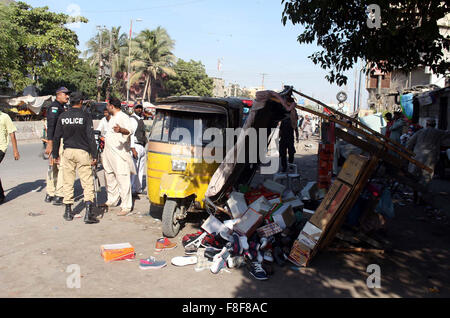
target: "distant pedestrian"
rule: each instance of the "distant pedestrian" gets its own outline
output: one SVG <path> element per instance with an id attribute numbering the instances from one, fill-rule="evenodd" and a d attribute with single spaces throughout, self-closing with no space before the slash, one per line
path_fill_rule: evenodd
<path id="1" fill-rule="evenodd" d="M 389 138 L 393 141 L 399 144 L 401 143 L 400 138 L 403 133 L 403 128 L 405 127 L 406 123 L 406 122 L 403 118 L 402 112 L 395 112 L 394 114 L 393 123 L 389 130 L 390 134 Z"/>
<path id="2" fill-rule="evenodd" d="M 413 151 L 415 154 L 415 159 L 421 162 L 426 166 L 430 167 L 433 171 L 431 173 L 424 170 L 411 163 L 409 165 L 409 172 L 420 177 L 422 183 L 427 187 L 434 175 L 434 169 L 439 159 L 440 153 L 440 147 L 444 138 L 450 137 L 450 131 L 444 131 L 435 128 L 436 124 L 435 119 L 428 119 L 426 122 L 426 127 L 420 130 L 413 135 L 406 144 L 406 148 Z"/>
<path id="3" fill-rule="evenodd" d="M 111 118 L 111 114 L 109 112 L 107 108 L 105 108 L 103 112 L 104 117 L 101 119 L 99 124 L 96 130 L 100 132 L 103 137 L 105 135 L 107 131 L 109 126 L 109 122 Z"/>
<path id="4" fill-rule="evenodd" d="M 302 127 L 302 139 L 305 140 L 309 140 L 309 137 L 312 133 L 312 125 L 310 117 L 307 115 L 306 114 Z M 305 137 L 306 135 L 306 139 Z"/>
<path id="5" fill-rule="evenodd" d="M 392 113 L 389 112 L 385 114 L 385 118 L 387 122 L 385 134 L 385 136 L 389 138 L 390 136 L 390 129 L 394 122 L 393 119 Z"/>
<path id="6" fill-rule="evenodd" d="M 5 156 L 8 147 L 9 141 L 8 137 L 10 137 L 13 148 L 13 154 L 15 160 L 20 160 L 20 155 L 18 150 L 17 143 L 15 133 L 17 129 L 14 125 L 9 115 L 5 114 L 0 109 L 0 163 L 2 162 Z M 0 180 L 0 204 L 2 204 L 5 200 L 4 190 L 2 186 L 1 179 Z"/>

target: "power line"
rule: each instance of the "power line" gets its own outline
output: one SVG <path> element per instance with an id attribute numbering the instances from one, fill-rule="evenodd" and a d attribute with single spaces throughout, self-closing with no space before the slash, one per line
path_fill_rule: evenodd
<path id="1" fill-rule="evenodd" d="M 155 9 L 166 8 L 181 6 L 185 5 L 194 4 L 207 1 L 208 0 L 194 0 L 192 1 L 182 2 L 178 3 L 163 5 L 144 8 L 129 9 L 107 10 L 83 10 L 83 12 L 88 13 L 114 13 L 133 12 L 138 12 L 151 10 Z"/>

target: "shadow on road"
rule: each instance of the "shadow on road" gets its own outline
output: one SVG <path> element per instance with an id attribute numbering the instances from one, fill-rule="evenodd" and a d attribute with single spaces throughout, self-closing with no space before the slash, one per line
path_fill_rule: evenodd
<path id="1" fill-rule="evenodd" d="M 29 193 L 32 192 L 41 192 L 45 189 L 46 185 L 46 181 L 44 180 L 37 180 L 33 182 L 31 182 L 23 183 L 9 189 L 5 189 L 6 197 L 6 201 L 11 201 L 19 197 Z"/>

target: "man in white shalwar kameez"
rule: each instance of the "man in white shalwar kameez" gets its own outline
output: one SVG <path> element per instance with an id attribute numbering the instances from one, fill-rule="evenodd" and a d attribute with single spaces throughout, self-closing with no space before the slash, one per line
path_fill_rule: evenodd
<path id="1" fill-rule="evenodd" d="M 105 138 L 105 147 L 102 156 L 102 161 L 106 176 L 107 190 L 107 200 L 106 205 L 109 207 L 117 206 L 121 198 L 121 211 L 116 215 L 124 216 L 131 212 L 132 208 L 132 199 L 131 182 L 130 175 L 136 173 L 130 150 L 130 137 L 134 132 L 132 124 L 129 116 L 121 111 L 121 102 L 117 99 L 113 97 L 107 106 L 111 116 Z"/>

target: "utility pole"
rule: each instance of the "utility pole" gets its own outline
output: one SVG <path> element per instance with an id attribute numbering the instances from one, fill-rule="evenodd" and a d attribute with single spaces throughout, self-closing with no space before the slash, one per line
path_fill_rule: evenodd
<path id="1" fill-rule="evenodd" d="M 113 38 L 112 29 L 109 31 L 110 35 L 110 41 L 109 60 L 109 82 L 108 89 L 106 93 L 106 98 L 109 102 L 111 96 L 112 90 L 113 77 L 112 62 L 112 52 L 113 44 L 112 46 Z"/>
<path id="2" fill-rule="evenodd" d="M 128 106 L 130 91 L 130 68 L 131 56 L 131 52 L 132 28 L 133 19 L 131 19 L 130 23 L 130 27 L 129 46 L 129 56 L 128 61 L 127 80 L 127 106 Z"/>
<path id="3" fill-rule="evenodd" d="M 263 91 L 264 89 L 264 84 L 265 76 L 270 74 L 264 73 L 259 74 L 262 76 L 262 86 L 261 87 Z"/>
<path id="4" fill-rule="evenodd" d="M 101 90 L 102 70 L 102 30 L 101 26 L 97 26 L 97 28 L 99 32 L 99 39 L 98 58 L 98 63 L 99 69 L 98 69 L 97 88 L 97 102 L 100 102 L 101 96 Z"/>

